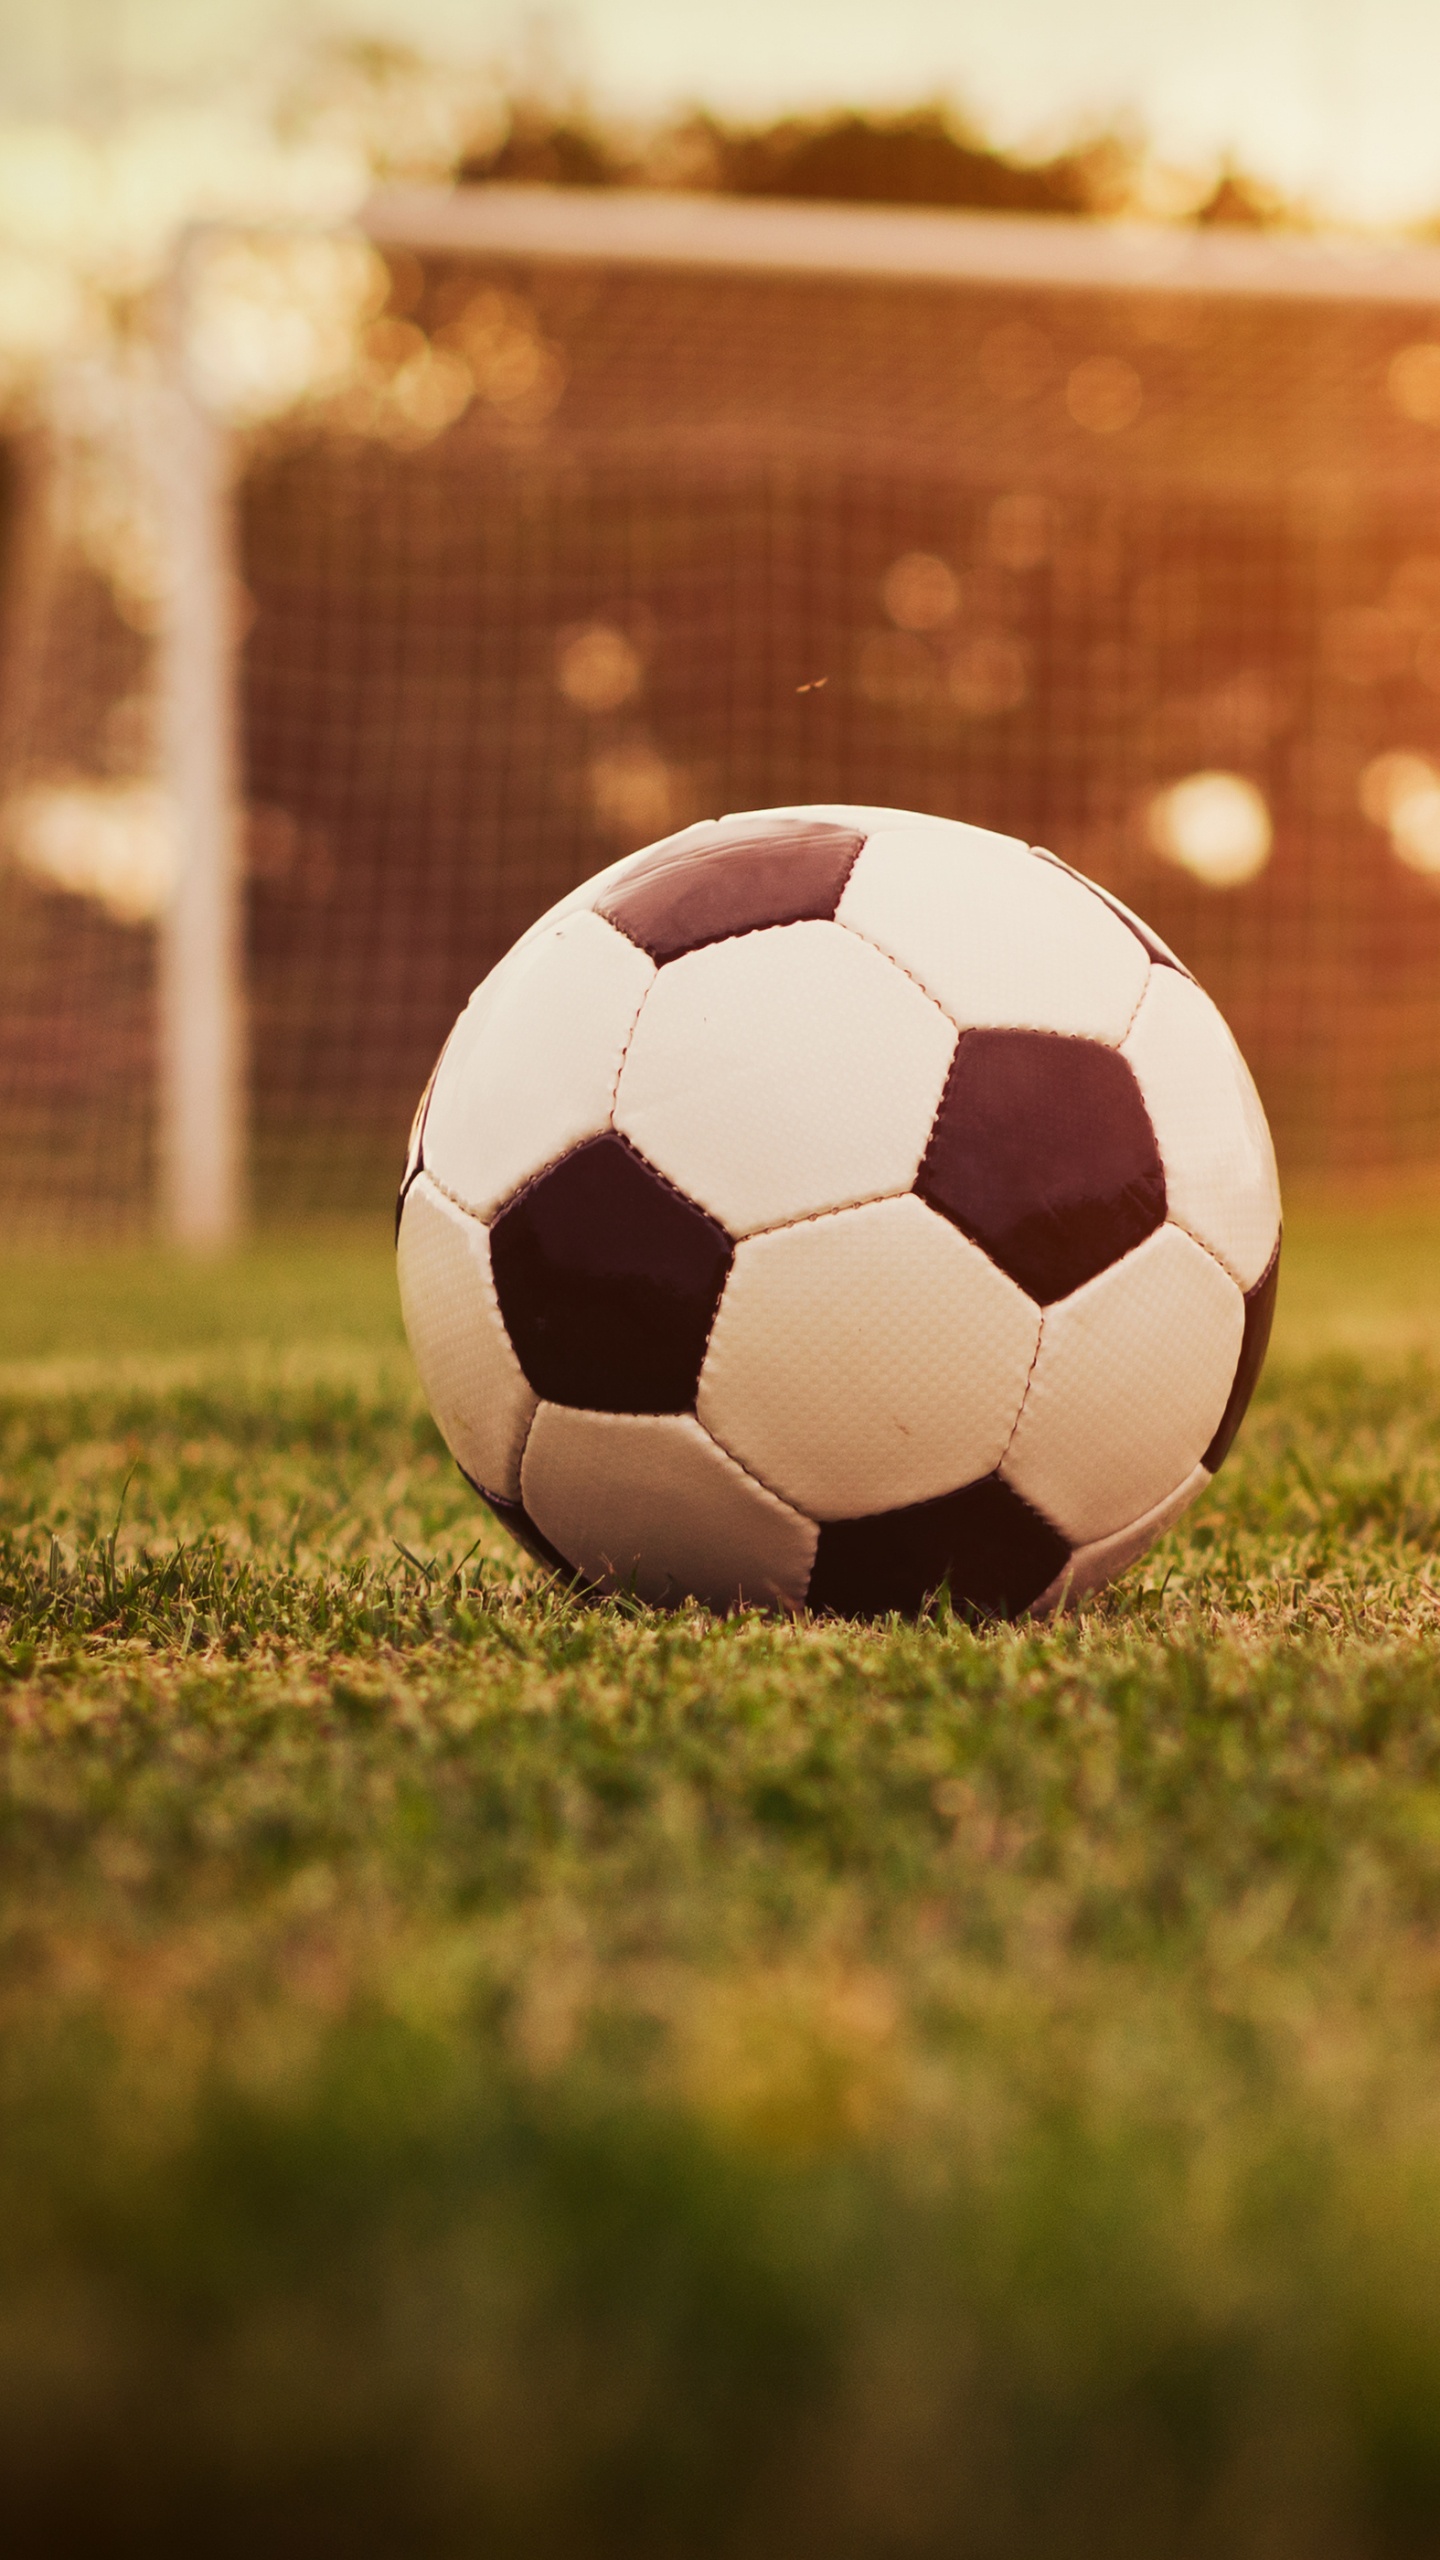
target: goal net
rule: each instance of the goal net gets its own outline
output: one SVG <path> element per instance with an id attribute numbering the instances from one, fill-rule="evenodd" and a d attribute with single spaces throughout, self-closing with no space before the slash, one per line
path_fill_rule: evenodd
<path id="1" fill-rule="evenodd" d="M 162 356 L 143 349 L 57 398 L 52 426 L 10 469 L 0 753 L 0 1154 L 14 1222 L 135 1223 L 219 1237 L 242 1219 L 383 1214 L 419 1087 L 466 992 L 542 907 L 618 853 L 707 813 L 816 799 L 923 808 L 1027 837 L 1115 889 L 1171 941 L 1225 1010 L 1256 1073 L 1287 1169 L 1346 1177 L 1440 1162 L 1440 252 L 1074 223 L 497 188 L 380 200 L 353 234 L 201 233 L 187 245 Z"/>

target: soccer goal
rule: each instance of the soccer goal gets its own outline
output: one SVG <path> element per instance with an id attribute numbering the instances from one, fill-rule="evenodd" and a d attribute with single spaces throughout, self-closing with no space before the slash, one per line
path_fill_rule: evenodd
<path id="1" fill-rule="evenodd" d="M 232 1237 L 246 1220 L 382 1212 L 418 1089 L 466 992 L 543 906 L 618 853 L 711 812 L 819 800 L 921 808 L 1026 835 L 1116 890 L 1177 948 L 1225 1010 L 1256 1072 L 1287 1167 L 1340 1175 L 1440 1163 L 1440 251 L 1073 222 L 499 187 L 385 196 L 346 234 L 203 231 L 187 240 L 168 303 L 164 347 L 77 388 L 11 474 L 0 857 L 0 1148 L 14 1223 L 153 1222 L 197 1243 Z"/>

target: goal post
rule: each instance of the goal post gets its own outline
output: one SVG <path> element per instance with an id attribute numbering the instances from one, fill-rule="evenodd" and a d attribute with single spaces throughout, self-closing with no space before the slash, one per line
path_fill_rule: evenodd
<path id="1" fill-rule="evenodd" d="M 380 192 L 345 230 L 198 228 L 176 257 L 151 449 L 164 570 L 146 640 L 107 568 L 51 576 L 29 748 L 7 785 L 0 891 L 0 1146 L 17 1130 L 62 1212 L 99 1199 L 197 1249 L 233 1243 L 251 1218 L 378 1211 L 415 1093 L 466 991 L 540 908 L 621 851 L 722 808 L 833 800 L 925 806 L 1046 843 L 1150 917 L 1216 994 L 1255 1066 L 1287 1166 L 1328 1174 L 1440 1166 L 1440 248 L 1028 217 L 502 186 Z M 226 421 L 195 343 L 215 259 L 302 268 L 310 337 L 350 339 L 254 431 Z M 131 880 L 154 804 L 169 830 L 162 888 Z M 147 687 L 158 766 L 130 744 Z"/>
<path id="2" fill-rule="evenodd" d="M 156 493 L 166 552 L 156 676 L 159 739 L 174 841 L 174 886 L 158 920 L 157 1047 L 160 1225 L 171 1241 L 189 1249 L 216 1250 L 237 1242 L 246 1224 L 246 1005 L 239 833 L 242 786 L 237 757 L 236 590 L 230 439 L 193 379 L 188 350 L 189 286 L 197 240 L 193 233 L 182 247 L 169 286 Z"/>

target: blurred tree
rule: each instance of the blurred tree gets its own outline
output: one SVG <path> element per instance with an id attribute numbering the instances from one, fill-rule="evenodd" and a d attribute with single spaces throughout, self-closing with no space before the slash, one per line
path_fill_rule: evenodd
<path id="1" fill-rule="evenodd" d="M 1279 194 L 1226 162 L 1210 195 L 1197 208 L 1192 219 L 1201 225 L 1261 229 L 1273 227 L 1293 218 L 1293 211 Z"/>
<path id="2" fill-rule="evenodd" d="M 1044 160 L 1025 161 L 991 148 L 936 103 L 886 117 L 848 109 L 810 118 L 789 117 L 767 125 L 737 126 L 698 110 L 641 141 L 609 126 L 573 100 L 562 109 L 523 99 L 513 104 L 500 137 L 466 154 L 455 173 L 463 184 L 505 180 L 573 186 L 655 185 L 752 196 L 988 210 L 1008 213 L 1111 215 L 1135 208 L 1146 154 L 1138 138 L 1104 133 Z M 1228 163 L 1191 217 L 1208 225 L 1267 227 L 1294 217 L 1279 195 Z"/>
<path id="3" fill-rule="evenodd" d="M 747 130 L 726 128 L 705 117 L 691 120 L 695 139 L 710 141 L 715 185 L 724 192 L 842 201 L 960 207 L 1010 212 L 1068 213 L 1110 210 L 1125 198 L 1133 158 L 1126 146 L 1110 136 L 1037 164 L 1012 160 L 955 127 L 940 108 L 931 105 L 888 119 L 850 111 L 815 120 L 788 119 L 771 126 Z"/>
<path id="4" fill-rule="evenodd" d="M 461 183 L 504 181 L 592 187 L 627 183 L 638 174 L 633 160 L 599 124 L 582 113 L 556 115 L 522 101 L 512 108 L 506 130 L 492 148 L 463 158 L 456 174 Z"/>

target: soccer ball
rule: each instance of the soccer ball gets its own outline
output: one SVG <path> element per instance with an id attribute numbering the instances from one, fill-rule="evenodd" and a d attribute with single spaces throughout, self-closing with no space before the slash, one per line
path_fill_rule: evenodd
<path id="1" fill-rule="evenodd" d="M 1218 1011 L 1170 951 L 1117 901 L 1047 853 L 987 830 L 900 811 L 817 805 L 697 824 L 603 871 L 534 926 L 478 988 L 451 1035 L 418 1112 L 399 1206 L 398 1249 L 405 1322 L 431 1409 L 464 1474 L 531 1552 L 588 1585 L 647 1599 L 874 1614 L 921 1609 L 939 1590 L 980 1615 L 1011 1617 L 1091 1593 L 1144 1551 L 1216 1472 L 1244 1415 L 1267 1346 L 1279 1263 L 1280 1207 L 1270 1135 L 1249 1074 Z"/>

